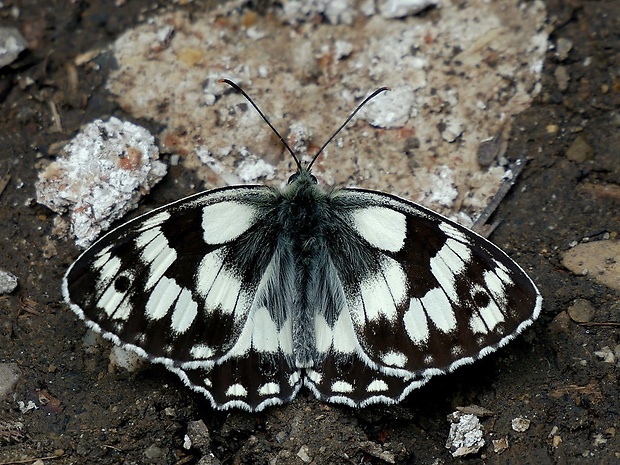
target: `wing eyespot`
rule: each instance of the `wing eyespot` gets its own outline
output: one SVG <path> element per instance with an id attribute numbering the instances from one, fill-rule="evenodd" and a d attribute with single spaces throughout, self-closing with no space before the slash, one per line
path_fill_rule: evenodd
<path id="1" fill-rule="evenodd" d="M 125 293 L 129 290 L 131 282 L 129 278 L 125 275 L 121 275 L 116 278 L 114 282 L 114 287 L 117 292 L 121 293 Z"/>

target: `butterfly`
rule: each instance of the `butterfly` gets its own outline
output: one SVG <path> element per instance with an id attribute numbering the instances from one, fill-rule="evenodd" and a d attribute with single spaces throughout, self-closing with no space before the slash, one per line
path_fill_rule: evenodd
<path id="1" fill-rule="evenodd" d="M 241 408 L 252 412 L 291 401 L 304 385 L 320 400 L 360 408 L 374 403 L 397 403 L 434 376 L 452 371 L 499 349 L 533 323 L 541 311 L 542 297 L 528 275 L 499 248 L 474 232 L 422 206 L 387 193 L 357 188 L 322 190 L 311 171 L 312 165 L 322 150 L 367 101 L 387 88 L 380 88 L 365 100 L 305 167 L 250 98 L 234 82 L 224 81 L 243 94 L 280 138 L 298 166 L 284 190 L 258 185 L 217 188 L 182 199 L 133 219 L 102 236 L 71 265 L 63 279 L 63 295 L 72 310 L 105 338 L 175 372 L 187 386 L 205 395 L 215 409 Z"/>

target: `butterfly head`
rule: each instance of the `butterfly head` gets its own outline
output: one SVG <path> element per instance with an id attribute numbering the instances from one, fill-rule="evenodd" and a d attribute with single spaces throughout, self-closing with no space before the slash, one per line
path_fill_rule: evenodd
<path id="1" fill-rule="evenodd" d="M 319 198 L 324 196 L 325 194 L 322 189 L 318 186 L 317 178 L 313 175 L 307 167 L 299 167 L 295 173 L 291 175 L 288 181 L 286 189 L 283 192 L 285 197 L 294 202 L 299 201 L 303 204 L 307 204 L 313 198 L 315 202 Z"/>
<path id="2" fill-rule="evenodd" d="M 317 184 L 317 178 L 311 174 L 310 170 L 306 168 L 300 167 L 295 173 L 290 176 L 286 185 L 290 185 L 294 183 L 304 182 L 308 182 L 312 184 Z"/>

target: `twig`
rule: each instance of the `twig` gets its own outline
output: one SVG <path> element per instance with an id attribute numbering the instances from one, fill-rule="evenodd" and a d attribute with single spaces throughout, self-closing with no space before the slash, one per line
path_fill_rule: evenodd
<path id="1" fill-rule="evenodd" d="M 489 204 L 477 219 L 472 227 L 472 229 L 487 238 L 501 222 L 501 218 L 489 226 L 485 226 L 488 220 L 499 206 L 506 195 L 515 183 L 526 164 L 526 159 L 519 159 L 509 167 L 512 172 L 511 179 L 507 179 L 501 184 L 499 189 Z"/>
<path id="2" fill-rule="evenodd" d="M 579 323 L 579 326 L 589 326 L 608 327 L 620 327 L 620 322 L 582 322 L 584 323 Z"/>
<path id="3" fill-rule="evenodd" d="M 11 461 L 0 462 L 0 465 L 9 465 L 29 463 L 35 462 L 41 460 L 50 460 L 59 458 L 63 456 L 64 452 L 63 453 L 52 455 L 51 456 L 37 457 L 23 459 Z"/>

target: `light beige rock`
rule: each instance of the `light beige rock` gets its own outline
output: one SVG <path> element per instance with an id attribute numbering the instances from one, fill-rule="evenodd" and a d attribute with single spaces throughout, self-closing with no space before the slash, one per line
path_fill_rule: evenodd
<path id="1" fill-rule="evenodd" d="M 615 290 L 620 291 L 620 246 L 620 241 L 612 240 L 599 241 L 579 244 L 566 252 L 563 257 L 563 265 L 572 272 L 577 275 L 587 276 L 590 279 L 607 286 Z"/>

